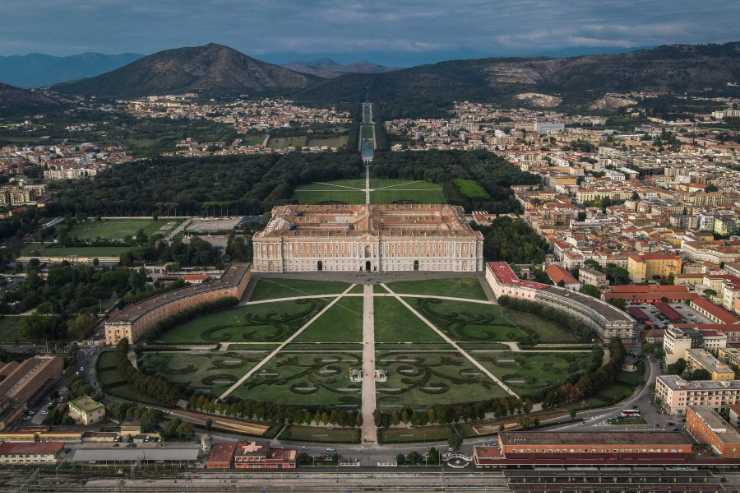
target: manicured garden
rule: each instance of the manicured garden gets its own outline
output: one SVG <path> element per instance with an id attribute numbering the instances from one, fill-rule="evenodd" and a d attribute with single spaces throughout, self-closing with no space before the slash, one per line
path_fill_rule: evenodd
<path id="1" fill-rule="evenodd" d="M 362 342 L 363 318 L 363 297 L 343 297 L 325 312 L 316 320 L 299 336 L 295 339 L 295 343 L 308 342 L 332 343 L 339 342 Z"/>
<path id="2" fill-rule="evenodd" d="M 199 344 L 219 342 L 282 342 L 307 322 L 326 305 L 327 299 L 308 299 L 242 306 L 202 316 L 166 331 L 157 338 L 156 343 L 173 344 Z"/>
<path id="3" fill-rule="evenodd" d="M 350 382 L 350 369 L 355 368 L 360 369 L 362 365 L 361 353 L 333 352 L 292 352 L 285 350 L 277 354 L 270 362 L 255 373 L 231 395 L 240 398 L 272 402 L 278 402 L 300 406 L 338 406 L 350 408 L 358 408 L 361 402 L 361 383 Z"/>
<path id="4" fill-rule="evenodd" d="M 316 442 L 333 443 L 360 443 L 360 428 L 341 428 L 319 427 L 295 425 L 288 425 L 282 432 L 279 437 L 280 440 Z"/>
<path id="5" fill-rule="evenodd" d="M 541 391 L 551 386 L 561 384 L 570 376 L 584 371 L 588 369 L 592 356 L 591 350 L 580 352 L 516 352 L 502 351 L 483 354 L 474 354 L 475 359 L 497 376 L 508 386 L 522 397 Z"/>
<path id="6" fill-rule="evenodd" d="M 371 179 L 370 188 L 370 202 L 376 204 L 382 204 L 400 202 L 425 203 L 447 203 L 441 185 L 421 180 L 383 179 Z M 328 182 L 316 182 L 296 188 L 294 197 L 298 202 L 307 204 L 316 203 L 337 202 L 351 204 L 365 204 L 365 182 L 361 179 L 355 180 L 340 180 Z"/>
<path id="7" fill-rule="evenodd" d="M 262 278 L 258 280 L 249 301 L 255 301 L 293 297 L 300 296 L 308 296 L 330 294 L 339 294 L 348 288 L 350 284 L 342 282 L 328 281 L 318 281 L 299 279 L 271 278 Z"/>
<path id="8" fill-rule="evenodd" d="M 144 351 L 139 358 L 139 368 L 147 374 L 156 374 L 172 383 L 185 385 L 198 392 L 217 397 L 266 356 L 267 352 L 200 352 L 178 351 Z"/>
<path id="9" fill-rule="evenodd" d="M 426 407 L 436 404 L 448 404 L 480 401 L 484 395 L 486 399 L 506 396 L 505 390 L 475 367 L 459 353 L 454 350 L 436 352 L 376 352 L 376 368 L 386 370 L 388 378 L 387 382 L 376 382 L 377 398 L 378 405 L 384 409 L 407 406 L 414 407 Z"/>
<path id="10" fill-rule="evenodd" d="M 575 342 L 576 338 L 565 327 L 529 314 L 512 310 L 495 305 L 432 299 L 408 298 L 407 301 L 423 315 L 454 340 L 473 342 L 517 341 L 521 343 L 561 343 Z"/>
<path id="11" fill-rule="evenodd" d="M 391 282 L 386 284 L 390 289 L 399 294 L 405 294 L 428 295 L 452 297 L 465 298 L 479 300 L 487 300 L 486 295 L 482 288 L 478 278 L 469 278 L 429 279 L 422 280 L 404 281 Z M 385 292 L 382 289 L 378 292 Z"/>
<path id="12" fill-rule="evenodd" d="M 386 343 L 402 343 L 407 342 L 425 344 L 441 343 L 449 346 L 443 339 L 396 299 L 392 297 L 375 296 L 374 301 L 374 316 L 375 342 L 382 347 Z"/>

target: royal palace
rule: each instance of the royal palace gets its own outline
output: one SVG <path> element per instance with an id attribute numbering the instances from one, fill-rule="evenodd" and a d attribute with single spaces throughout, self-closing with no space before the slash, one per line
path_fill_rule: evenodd
<path id="1" fill-rule="evenodd" d="M 483 236 L 466 222 L 462 207 L 441 204 L 392 204 L 388 205 L 293 205 L 274 207 L 269 225 L 253 236 L 254 261 L 253 272 L 354 271 L 376 272 L 387 271 L 439 271 L 472 272 L 483 270 Z"/>

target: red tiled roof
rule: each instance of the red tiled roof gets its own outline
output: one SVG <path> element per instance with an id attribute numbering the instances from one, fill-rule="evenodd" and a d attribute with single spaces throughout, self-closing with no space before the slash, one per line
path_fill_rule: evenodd
<path id="1" fill-rule="evenodd" d="M 4 443 L 0 444 L 0 455 L 46 455 L 50 454 L 57 455 L 63 450 L 65 444 L 58 442 L 45 442 L 40 443 Z"/>
<path id="2" fill-rule="evenodd" d="M 564 283 L 564 285 L 568 285 L 577 284 L 578 280 L 573 276 L 565 269 L 556 264 L 548 265 L 545 271 L 549 278 L 556 284 Z"/>
<path id="3" fill-rule="evenodd" d="M 527 287 L 534 289 L 544 289 L 548 287 L 546 284 L 519 279 L 515 272 L 511 268 L 507 262 L 489 262 L 488 267 L 498 280 L 503 284 L 513 285 Z"/>

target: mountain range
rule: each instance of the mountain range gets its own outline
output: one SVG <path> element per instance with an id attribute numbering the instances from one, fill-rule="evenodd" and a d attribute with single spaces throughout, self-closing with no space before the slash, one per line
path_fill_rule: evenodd
<path id="1" fill-rule="evenodd" d="M 47 87 L 57 83 L 98 75 L 128 64 L 142 57 L 140 54 L 128 53 L 109 55 L 97 53 L 86 53 L 62 57 L 35 53 L 34 54 L 7 56 L 0 56 L 0 80 L 5 83 L 24 88 Z"/>
<path id="2" fill-rule="evenodd" d="M 303 101 L 321 103 L 356 102 L 369 98 L 374 101 L 402 105 L 412 101 L 447 102 L 460 99 L 498 100 L 520 96 L 524 93 L 556 96 L 565 103 L 580 102 L 591 104 L 606 93 L 642 90 L 671 91 L 675 93 L 704 90 L 708 88 L 725 90 L 731 83 L 740 81 L 740 41 L 718 45 L 673 45 L 622 53 L 556 58 L 486 58 L 471 60 L 455 60 L 395 70 L 372 64 L 341 65 L 329 59 L 279 66 L 252 58 L 226 46 L 214 44 L 161 51 L 101 75 L 53 85 L 52 91 L 64 94 L 119 98 L 191 92 L 212 96 L 229 96 L 243 94 L 281 94 Z"/>
<path id="3" fill-rule="evenodd" d="M 324 78 L 335 78 L 343 75 L 355 73 L 360 74 L 368 74 L 381 73 L 393 70 L 391 68 L 365 61 L 348 64 L 340 64 L 330 58 L 323 58 L 312 61 L 306 62 L 295 62 L 283 65 L 284 67 L 298 72 L 312 75 Z"/>
<path id="4" fill-rule="evenodd" d="M 2 116 L 19 113 L 23 113 L 44 112 L 61 108 L 62 104 L 54 98 L 40 92 L 28 90 L 0 83 L 0 114 Z"/>
<path id="5" fill-rule="evenodd" d="M 162 51 L 137 60 L 125 66 L 98 76 L 55 85 L 51 89 L 64 93 L 120 98 L 191 92 L 213 95 L 232 95 L 270 91 L 293 91 L 305 88 L 321 79 L 314 76 L 301 73 L 249 57 L 229 47 L 212 43 L 203 46 L 187 47 Z"/>

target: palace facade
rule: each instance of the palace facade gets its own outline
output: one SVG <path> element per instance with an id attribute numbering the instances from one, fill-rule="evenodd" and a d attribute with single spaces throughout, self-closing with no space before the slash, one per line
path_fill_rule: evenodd
<path id="1" fill-rule="evenodd" d="M 474 272 L 483 270 L 483 235 L 472 229 L 465 219 L 463 207 L 443 204 L 335 205 L 291 205 L 274 207 L 269 225 L 253 236 L 253 272 L 359 271 L 372 272 L 395 271 L 439 271 Z"/>

